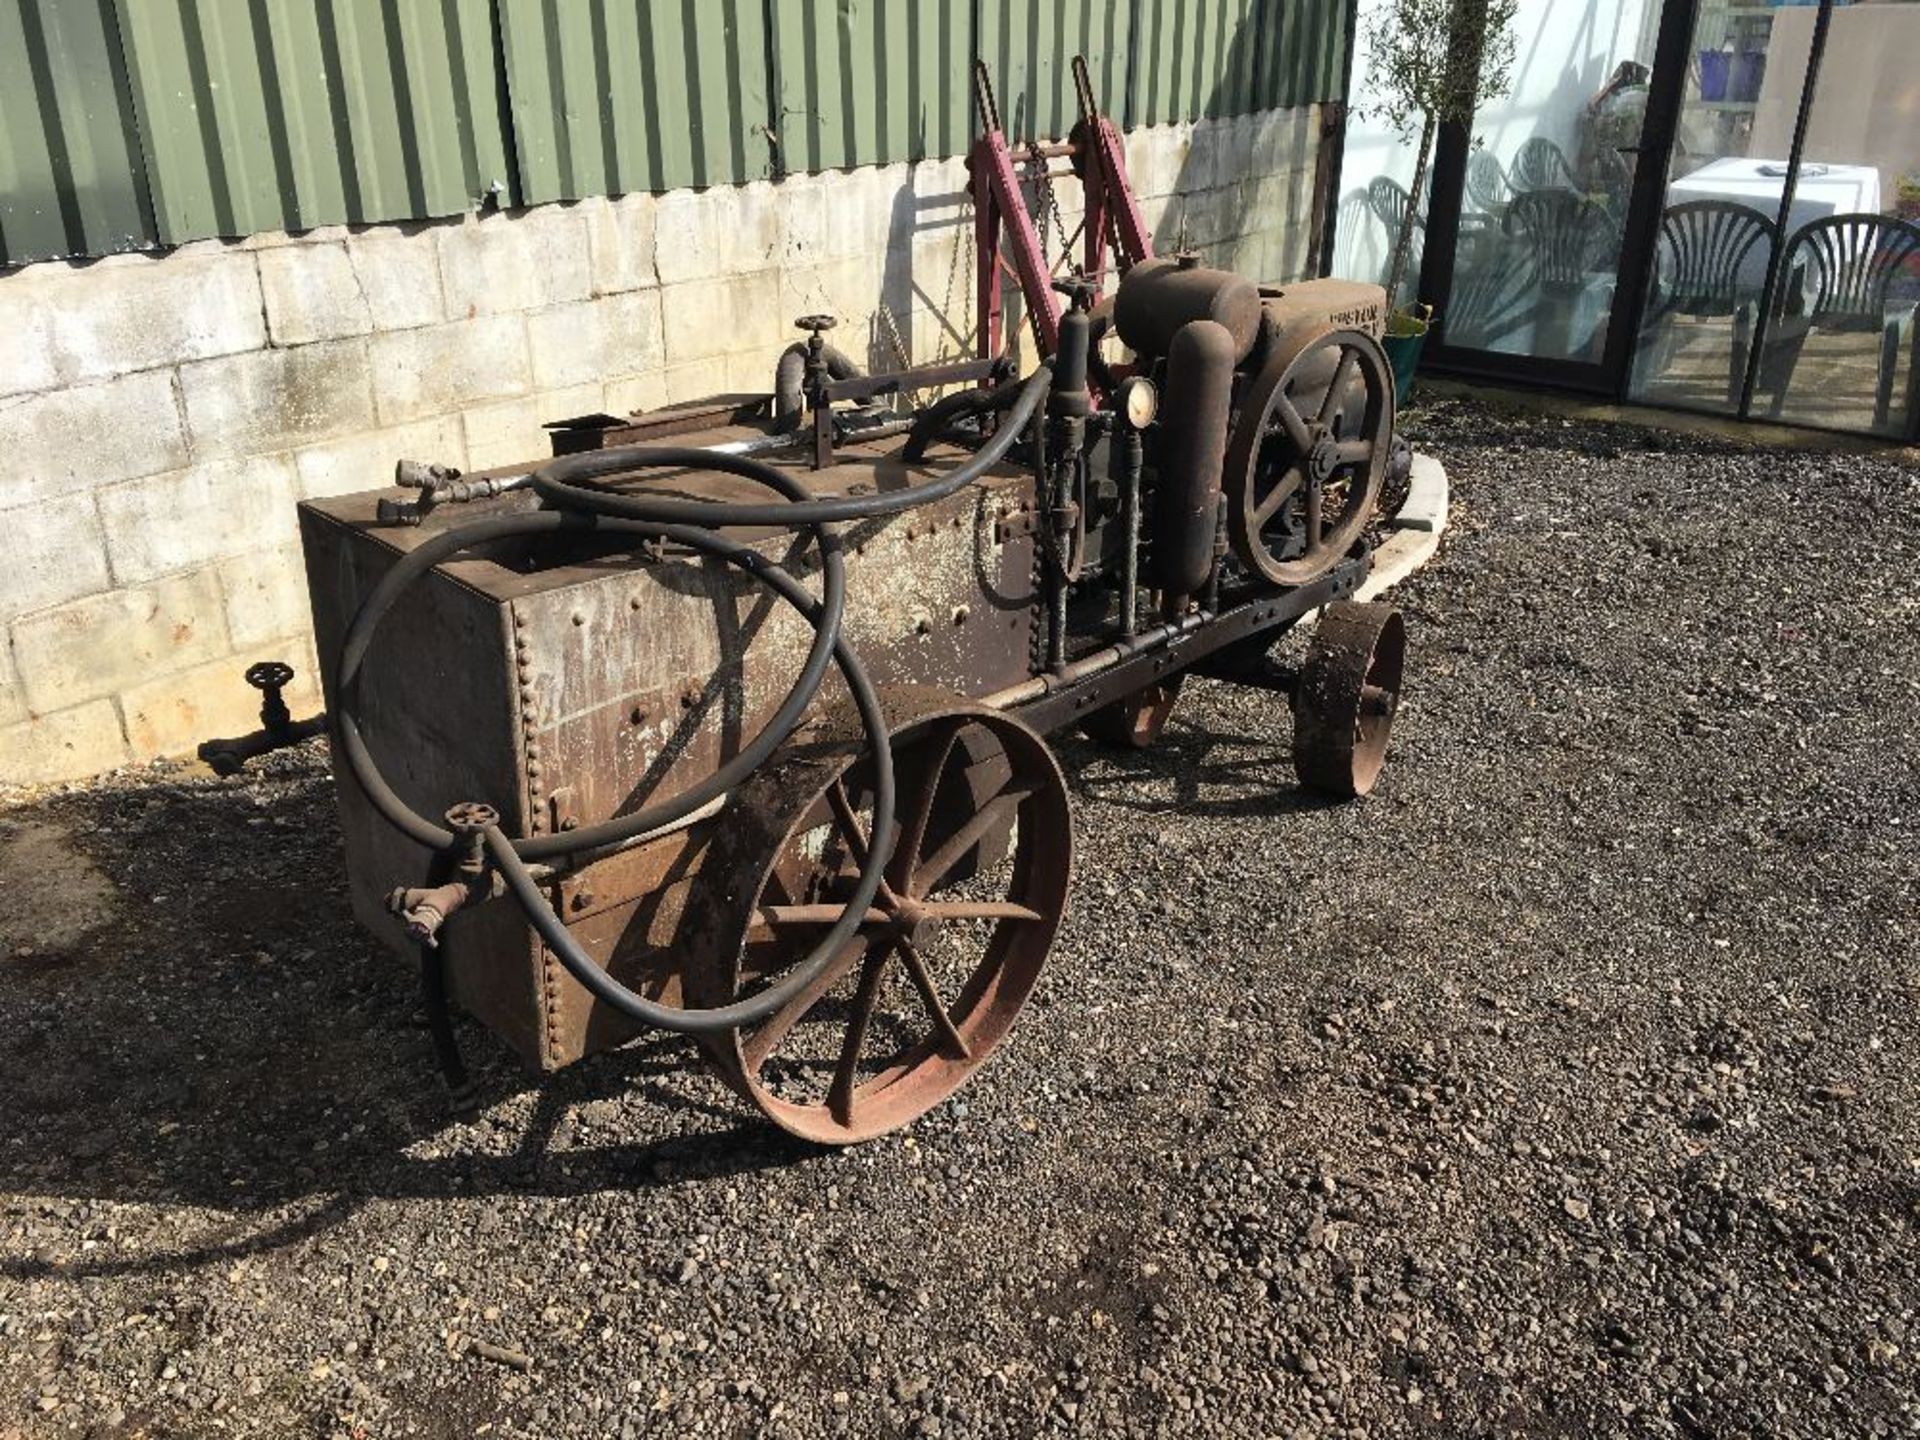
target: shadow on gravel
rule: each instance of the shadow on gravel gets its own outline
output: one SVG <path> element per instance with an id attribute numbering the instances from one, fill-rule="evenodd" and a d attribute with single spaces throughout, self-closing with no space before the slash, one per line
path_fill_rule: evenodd
<path id="1" fill-rule="evenodd" d="M 460 1024 L 478 1098 L 471 1113 L 453 1115 L 421 1024 L 413 970 L 360 932 L 352 921 L 324 751 L 283 759 L 271 775 L 233 783 L 193 780 L 51 798 L 36 810 L 0 814 L 0 1027 L 0 1113 L 10 1118 L 0 1149 L 0 1203 L 90 1220 L 80 1253 L 54 1256 L 0 1252 L 0 1275 L 19 1278 L 180 1270 L 290 1245 L 322 1234 L 369 1200 L 643 1189 L 800 1163 L 819 1152 L 743 1116 L 688 1043 L 669 1037 L 636 1043 L 538 1082 L 476 1024 Z M 113 1206 L 150 1203 L 191 1206 L 167 1250 L 129 1256 L 111 1236 Z M 636 1096 L 661 1112 L 663 1138 L 640 1144 L 585 1144 L 583 1111 Z M 76 894 L 87 898 L 87 923 L 54 931 L 40 921 Z"/>
<path id="2" fill-rule="evenodd" d="M 1283 723 L 1279 736 L 1212 731 L 1177 716 L 1149 751 L 1132 751 L 1106 747 L 1078 737 L 1056 738 L 1071 792 L 1078 798 L 1145 813 L 1179 812 L 1183 816 L 1205 819 L 1282 816 L 1326 810 L 1342 802 L 1303 789 L 1296 778 L 1287 744 L 1290 732 Z"/>

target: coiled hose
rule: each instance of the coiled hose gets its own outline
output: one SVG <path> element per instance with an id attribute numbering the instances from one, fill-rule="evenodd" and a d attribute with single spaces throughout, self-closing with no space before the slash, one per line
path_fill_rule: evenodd
<path id="1" fill-rule="evenodd" d="M 360 727 L 358 685 L 374 633 L 403 593 L 443 560 L 499 538 L 563 532 L 628 534 L 680 544 L 747 572 L 806 617 L 816 635 L 794 685 L 768 722 L 732 759 L 681 794 L 616 819 L 558 834 L 510 839 L 495 825 L 484 831 L 485 848 L 537 932 L 573 977 L 598 999 L 640 1024 L 688 1034 L 714 1033 L 764 1021 L 819 978 L 857 928 L 878 890 L 893 843 L 894 776 L 885 720 L 871 682 L 840 630 L 846 590 L 842 544 L 832 525 L 892 515 L 955 494 L 1001 460 L 1038 410 L 1050 386 L 1051 372 L 1044 364 L 1018 390 L 1005 423 L 970 459 L 937 480 L 882 495 L 816 498 L 793 476 L 751 457 L 684 447 L 633 447 L 563 456 L 533 473 L 533 488 L 552 509 L 480 520 L 448 530 L 410 551 L 375 586 L 349 625 L 334 677 L 335 725 L 348 767 L 374 807 L 395 827 L 430 850 L 448 850 L 457 837 L 411 808 L 379 772 Z M 874 825 L 864 865 L 839 920 L 787 977 L 749 999 L 718 1007 L 688 1008 L 658 1005 L 617 982 L 580 947 L 540 891 L 526 863 L 612 846 L 683 820 L 743 782 L 797 728 L 832 664 L 841 670 L 865 731 L 874 766 Z M 759 483 L 783 498 L 758 505 L 611 492 L 593 482 L 656 468 L 694 468 L 729 473 Z M 716 532 L 731 525 L 812 531 L 821 557 L 824 595 L 817 602 L 793 577 L 758 551 Z"/>

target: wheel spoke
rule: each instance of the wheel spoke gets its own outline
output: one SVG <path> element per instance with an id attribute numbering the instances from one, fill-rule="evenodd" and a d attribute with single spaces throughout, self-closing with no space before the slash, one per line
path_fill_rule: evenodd
<path id="1" fill-rule="evenodd" d="M 1336 447 L 1334 453 L 1336 460 L 1342 464 L 1357 463 L 1371 459 L 1374 447 L 1370 441 L 1362 439 L 1354 439 L 1339 443 Z"/>
<path id="2" fill-rule="evenodd" d="M 960 1059 L 971 1059 L 971 1050 L 953 1022 L 940 998 L 924 960 L 913 943 L 902 935 L 896 946 L 914 986 L 918 992 L 930 1018 L 943 1043 Z"/>
<path id="3" fill-rule="evenodd" d="M 1007 813 L 1035 793 L 1036 786 L 1003 791 L 982 807 L 922 865 L 917 868 L 910 883 L 910 893 L 916 896 L 928 895 L 960 860 L 996 826 L 1008 817 Z"/>
<path id="4" fill-rule="evenodd" d="M 847 907 L 837 902 L 822 902 L 813 904 L 762 905 L 756 910 L 755 919 L 758 924 L 770 928 L 816 925 L 831 925 L 838 922 Z M 888 913 L 876 906 L 867 910 L 861 923 L 867 925 L 883 924 L 889 919 Z"/>
<path id="5" fill-rule="evenodd" d="M 922 905 L 921 910 L 927 917 L 943 921 L 964 920 L 989 920 L 1043 921 L 1046 917 L 1042 913 L 1027 906 L 1008 901 L 992 902 L 957 901 L 953 902 L 929 902 Z"/>
<path id="6" fill-rule="evenodd" d="M 1312 439 L 1307 427 L 1290 395 L 1281 390 L 1274 398 L 1274 412 L 1280 420 L 1288 437 L 1301 457 L 1306 455 L 1312 450 Z"/>
<path id="7" fill-rule="evenodd" d="M 827 796 L 838 826 L 847 844 L 850 856 L 856 866 L 864 866 L 868 851 L 868 836 L 846 789 L 843 777 L 836 777 L 828 789 Z"/>
<path id="8" fill-rule="evenodd" d="M 1318 423 L 1324 427 L 1331 425 L 1335 416 L 1340 410 L 1347 385 L 1358 362 L 1357 351 L 1343 346 L 1340 360 L 1318 416 Z"/>
<path id="9" fill-rule="evenodd" d="M 889 880 L 896 891 L 905 888 L 914 864 L 919 860 L 932 810 L 959 732 L 959 726 L 949 727 L 939 742 L 932 765 L 896 840 L 895 849 L 889 860 Z"/>
<path id="10" fill-rule="evenodd" d="M 742 1038 L 740 1050 L 743 1069 L 748 1076 L 756 1076 L 768 1057 L 795 1025 L 844 978 L 857 958 L 868 951 L 873 943 L 868 937 L 853 936 L 816 979 L 751 1034 Z"/>
<path id="11" fill-rule="evenodd" d="M 870 948 L 861 974 L 829 1093 L 828 1104 L 837 1121 L 843 1125 L 851 1125 L 856 1071 L 871 1017 L 876 1006 L 887 962 L 893 948 L 892 940 L 887 943 Z"/>
<path id="12" fill-rule="evenodd" d="M 846 842 L 856 870 L 864 870 L 869 852 L 869 844 L 866 832 L 851 801 L 842 778 L 836 778 L 828 790 L 828 798 Z M 896 897 L 894 891 L 883 874 L 876 893 L 883 903 L 893 903 Z"/>
<path id="13" fill-rule="evenodd" d="M 1297 492 L 1299 485 L 1299 473 L 1290 469 L 1273 487 L 1255 509 L 1252 519 L 1252 524 L 1255 531 L 1263 527 L 1289 496 Z"/>
<path id="14" fill-rule="evenodd" d="M 1307 547 L 1310 552 L 1320 547 L 1323 539 L 1323 490 L 1319 483 L 1310 483 L 1308 487 L 1306 509 L 1306 531 Z"/>

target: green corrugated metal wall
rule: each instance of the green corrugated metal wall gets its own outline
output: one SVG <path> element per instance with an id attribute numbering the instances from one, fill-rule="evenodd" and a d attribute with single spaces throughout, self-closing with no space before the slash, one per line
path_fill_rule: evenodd
<path id="1" fill-rule="evenodd" d="M 972 134 L 969 59 L 979 53 L 992 69 L 1004 121 L 1017 140 L 1063 135 L 1075 113 L 1068 61 L 1085 53 L 1103 106 L 1129 126 L 1240 113 L 1339 97 L 1348 0 L 0 0 L 0 264 L 172 244 L 200 237 L 459 214 L 493 196 L 504 205 L 737 182 L 773 175 L 959 154 Z"/>

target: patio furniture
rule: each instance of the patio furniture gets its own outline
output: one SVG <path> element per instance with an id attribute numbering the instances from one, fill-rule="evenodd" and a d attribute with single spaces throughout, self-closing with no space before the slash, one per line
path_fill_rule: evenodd
<path id="1" fill-rule="evenodd" d="M 1619 249 L 1619 223 L 1606 206 L 1568 188 L 1553 188 L 1518 192 L 1511 203 L 1502 226 L 1507 236 L 1531 251 L 1539 278 L 1533 352 L 1577 358 L 1601 345 L 1602 319 L 1610 310 L 1615 277 L 1612 262 Z"/>
<path id="2" fill-rule="evenodd" d="M 1385 229 L 1387 236 L 1387 253 L 1390 258 L 1398 244 L 1402 227 L 1410 207 L 1410 193 L 1391 177 L 1383 175 L 1375 178 L 1368 186 L 1368 205 Z M 1424 254 L 1425 218 L 1416 211 L 1413 216 L 1413 231 L 1409 244 L 1406 268 L 1402 280 L 1403 290 L 1410 284 L 1417 290 Z M 1400 295 L 1390 297 L 1390 303 L 1399 304 Z"/>
<path id="3" fill-rule="evenodd" d="M 1787 168 L 1786 163 L 1762 158 L 1723 157 L 1709 162 L 1671 182 L 1665 198 L 1669 207 L 1697 200 L 1720 200 L 1744 204 L 1777 223 Z M 1802 166 L 1784 233 L 1790 234 L 1811 221 L 1838 214 L 1874 214 L 1882 209 L 1880 173 L 1875 166 L 1809 163 Z M 1763 286 L 1769 254 L 1758 250 L 1748 253 L 1739 278 L 1756 292 Z"/>
<path id="4" fill-rule="evenodd" d="M 1502 235 L 1471 265 L 1456 269 L 1452 290 L 1443 318 L 1446 342 L 1451 346 L 1492 351 L 1506 349 L 1512 341 L 1524 350 L 1534 320 L 1539 291 L 1539 265 L 1531 247 L 1523 241 Z"/>
<path id="5" fill-rule="evenodd" d="M 1908 356 L 1904 423 L 1912 430 L 1920 404 L 1920 279 L 1912 271 L 1920 256 L 1920 223 L 1873 214 L 1848 214 L 1817 220 L 1798 228 L 1786 242 L 1783 273 L 1793 278 L 1783 288 L 1763 363 L 1760 388 L 1771 392 L 1770 416 L 1779 416 L 1803 347 L 1813 330 L 1846 333 L 1875 333 L 1880 336 L 1872 428 L 1883 432 L 1889 424 L 1895 380 L 1903 350 Z"/>
<path id="6" fill-rule="evenodd" d="M 1468 156 L 1465 177 L 1465 189 L 1468 197 L 1482 213 L 1495 216 L 1500 215 L 1511 198 L 1512 192 L 1503 169 L 1491 153 L 1484 148 L 1476 148 Z"/>
<path id="7" fill-rule="evenodd" d="M 1508 172 L 1508 183 L 1515 192 L 1544 191 L 1558 189 L 1578 189 L 1578 184 L 1572 166 L 1559 146 L 1545 136 L 1534 136 L 1521 145 Z"/>
<path id="8" fill-rule="evenodd" d="M 1732 319 L 1732 337 L 1728 377 L 1728 405 L 1738 407 L 1757 319 L 1758 289 L 1740 280 L 1747 258 L 1759 247 L 1761 266 L 1769 262 L 1778 236 L 1773 222 L 1745 205 L 1719 200 L 1698 200 L 1671 206 L 1663 213 L 1656 250 L 1654 279 L 1638 345 L 1642 376 L 1662 375 L 1671 365 L 1676 338 L 1673 320 L 1679 316 Z"/>

